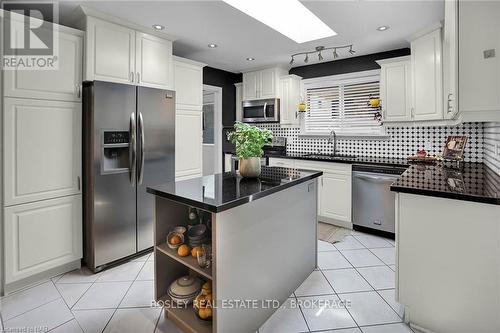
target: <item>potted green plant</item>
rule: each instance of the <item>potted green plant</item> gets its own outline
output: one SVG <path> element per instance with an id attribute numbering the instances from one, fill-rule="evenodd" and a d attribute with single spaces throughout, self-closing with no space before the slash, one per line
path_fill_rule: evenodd
<path id="1" fill-rule="evenodd" d="M 236 122 L 234 126 L 235 131 L 228 133 L 228 139 L 236 145 L 236 151 L 239 161 L 239 171 L 241 176 L 251 178 L 260 176 L 261 168 L 260 159 L 263 155 L 263 147 L 271 141 L 272 137 L 272 132 L 267 129 L 263 129 L 240 122 Z"/>

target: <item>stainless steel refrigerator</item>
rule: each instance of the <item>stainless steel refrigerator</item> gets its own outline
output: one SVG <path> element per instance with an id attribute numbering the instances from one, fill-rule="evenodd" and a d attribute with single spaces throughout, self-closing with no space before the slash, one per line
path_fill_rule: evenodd
<path id="1" fill-rule="evenodd" d="M 153 196 L 146 193 L 146 186 L 173 181 L 175 176 L 175 96 L 173 91 L 164 90 L 98 81 L 84 83 L 83 92 L 84 136 L 83 140 L 84 170 L 83 189 L 84 193 L 84 260 L 87 266 L 94 271 L 98 271 L 148 249 L 153 246 Z"/>

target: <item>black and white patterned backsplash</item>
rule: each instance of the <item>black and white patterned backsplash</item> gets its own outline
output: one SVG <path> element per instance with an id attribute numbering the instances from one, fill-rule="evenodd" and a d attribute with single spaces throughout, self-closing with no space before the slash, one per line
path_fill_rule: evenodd
<path id="1" fill-rule="evenodd" d="M 371 157 L 378 156 L 396 158 L 404 158 L 415 154 L 416 150 L 426 148 L 431 155 L 441 154 L 447 137 L 453 135 L 466 135 L 468 139 L 463 160 L 470 162 L 483 162 L 483 150 L 484 130 L 483 123 L 464 123 L 457 126 L 421 127 L 388 127 L 386 131 L 389 138 L 373 139 L 337 138 L 337 153 L 350 155 Z M 333 150 L 333 145 L 328 142 L 328 138 L 313 138 L 299 137 L 300 129 L 282 127 L 278 124 L 258 124 L 259 127 L 267 128 L 273 131 L 274 136 L 287 137 L 287 153 L 315 153 L 321 149 L 321 153 L 330 154 Z"/>

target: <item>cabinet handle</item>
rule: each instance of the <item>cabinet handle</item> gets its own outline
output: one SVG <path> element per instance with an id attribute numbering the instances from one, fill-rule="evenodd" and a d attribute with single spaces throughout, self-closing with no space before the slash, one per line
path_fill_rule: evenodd
<path id="1" fill-rule="evenodd" d="M 448 94 L 447 105 L 447 112 L 449 113 L 453 112 L 453 108 L 451 104 L 452 100 L 452 98 L 450 98 L 454 95 L 451 93 Z"/>
<path id="2" fill-rule="evenodd" d="M 412 107 L 411 110 L 411 117 L 413 120 L 414 116 L 414 107 Z"/>
<path id="3" fill-rule="evenodd" d="M 80 98 L 81 96 L 81 84 L 77 84 L 76 90 L 77 94 L 77 98 Z"/>
<path id="4" fill-rule="evenodd" d="M 321 177 L 321 186 L 323 186 L 323 177 Z"/>
<path id="5" fill-rule="evenodd" d="M 79 175 L 77 178 L 77 187 L 79 191 L 81 188 L 81 180 Z"/>
<path id="6" fill-rule="evenodd" d="M 137 72 L 137 83 L 140 83 L 140 74 L 141 73 Z"/>
<path id="7" fill-rule="evenodd" d="M 133 82 L 134 82 L 134 72 L 129 73 L 131 74 L 131 76 L 130 81 Z"/>

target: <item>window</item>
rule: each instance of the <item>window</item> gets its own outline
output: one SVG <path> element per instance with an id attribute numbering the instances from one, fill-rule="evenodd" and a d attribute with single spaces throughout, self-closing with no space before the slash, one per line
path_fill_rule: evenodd
<path id="1" fill-rule="evenodd" d="M 345 76 L 334 76 L 326 78 L 307 80 L 304 85 L 306 98 L 307 108 L 302 127 L 302 134 L 309 135 L 328 135 L 333 128 L 338 135 L 358 135 L 372 136 L 385 135 L 381 122 L 377 114 L 380 110 L 369 105 L 369 98 L 379 98 L 379 75 L 357 76 L 359 77 Z"/>

